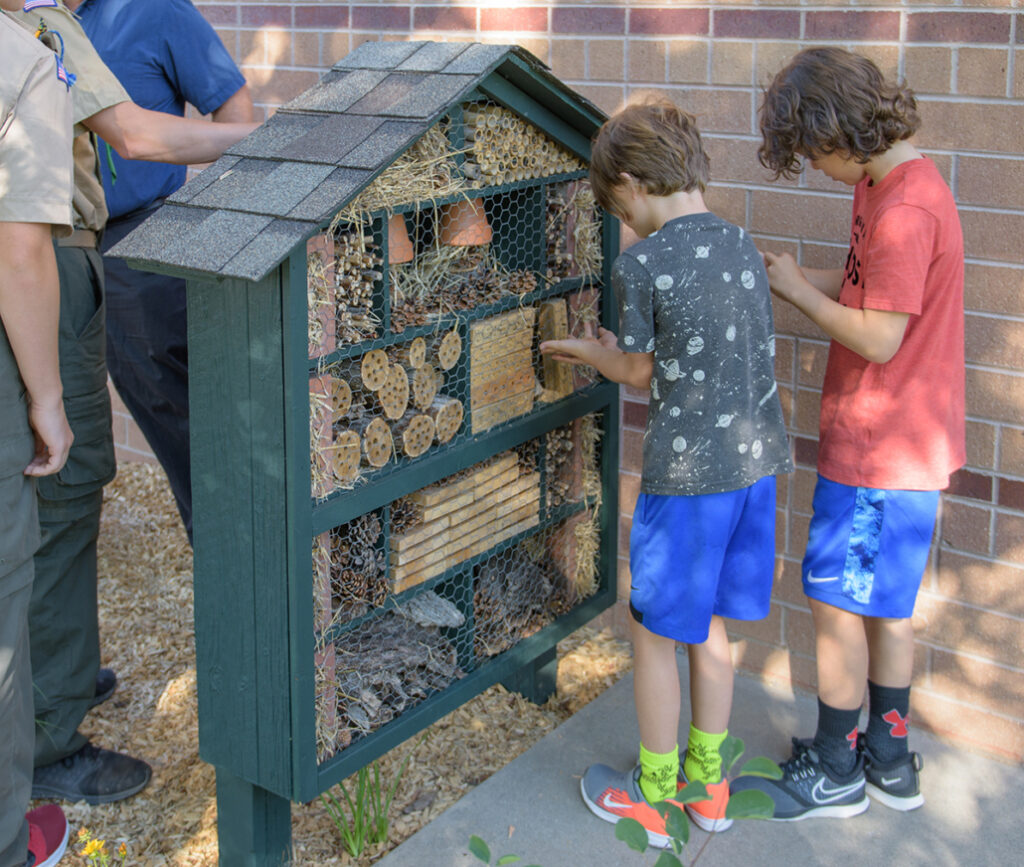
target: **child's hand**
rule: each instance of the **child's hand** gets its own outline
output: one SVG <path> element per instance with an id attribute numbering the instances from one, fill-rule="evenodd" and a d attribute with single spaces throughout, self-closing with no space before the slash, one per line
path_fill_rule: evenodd
<path id="1" fill-rule="evenodd" d="M 808 282 L 805 276 L 793 257 L 789 253 L 775 254 L 767 251 L 762 254 L 771 289 L 775 294 L 784 299 L 792 302 L 800 284 Z"/>
<path id="2" fill-rule="evenodd" d="M 545 355 L 550 355 L 555 361 L 577 364 L 592 364 L 592 353 L 596 346 L 618 351 L 616 334 L 599 326 L 597 338 L 595 337 L 592 323 L 585 323 L 584 328 L 584 336 L 580 338 L 570 338 L 544 341 L 539 346 L 540 352 Z"/>

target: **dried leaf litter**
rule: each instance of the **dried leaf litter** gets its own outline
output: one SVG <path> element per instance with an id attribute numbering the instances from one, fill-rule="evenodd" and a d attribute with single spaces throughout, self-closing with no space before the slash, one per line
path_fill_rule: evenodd
<path id="1" fill-rule="evenodd" d="M 84 826 L 113 850 L 123 841 L 128 847 L 128 864 L 212 867 L 217 863 L 215 784 L 213 768 L 198 758 L 190 550 L 162 470 L 153 464 L 122 464 L 118 478 L 106 488 L 99 551 L 99 591 L 103 664 L 115 668 L 120 681 L 113 699 L 90 712 L 82 728 L 97 744 L 147 759 L 154 768 L 153 781 L 141 794 L 118 803 L 91 807 L 85 804 L 63 805 L 73 832 L 67 863 L 82 864 L 73 835 Z M 343 851 L 332 823 L 318 802 L 291 807 L 295 865 L 370 865 L 433 819 L 468 791 L 520 754 L 616 681 L 632 664 L 628 645 L 605 632 L 585 627 L 559 644 L 558 694 L 540 708 L 495 685 L 381 758 L 383 779 L 390 780 L 408 754 L 413 754 L 393 804 L 389 840 L 355 860 Z"/>

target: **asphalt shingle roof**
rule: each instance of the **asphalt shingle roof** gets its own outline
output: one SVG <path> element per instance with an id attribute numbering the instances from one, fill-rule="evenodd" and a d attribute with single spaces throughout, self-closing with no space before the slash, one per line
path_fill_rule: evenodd
<path id="1" fill-rule="evenodd" d="M 544 100 L 545 91 L 558 96 L 552 102 L 564 107 L 566 98 L 581 109 L 591 124 L 602 112 L 559 82 L 538 59 L 515 45 L 419 42 L 365 42 L 326 73 L 317 84 L 279 109 L 271 118 L 171 196 L 157 212 L 109 252 L 139 266 L 255 281 L 261 279 L 348 203 L 458 101 L 465 98 L 490 75 L 508 75 L 519 82 L 529 77 L 543 84 L 531 90 L 531 98 Z"/>

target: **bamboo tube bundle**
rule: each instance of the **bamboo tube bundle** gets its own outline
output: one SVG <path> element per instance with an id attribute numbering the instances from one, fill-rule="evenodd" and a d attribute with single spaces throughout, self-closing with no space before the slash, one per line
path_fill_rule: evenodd
<path id="1" fill-rule="evenodd" d="M 546 137 L 540 130 L 505 108 L 489 104 L 474 104 L 464 108 L 464 136 L 470 148 L 463 169 L 464 174 L 477 184 L 498 185 L 526 179 L 584 170 L 584 164 L 559 145 Z"/>
<path id="2" fill-rule="evenodd" d="M 436 433 L 437 442 L 442 445 L 452 439 L 461 427 L 464 415 L 463 403 L 456 398 L 443 395 L 435 397 L 426 411 L 427 415 L 433 420 Z"/>
<path id="3" fill-rule="evenodd" d="M 435 437 L 435 422 L 431 416 L 411 410 L 407 413 L 392 426 L 393 439 L 397 448 L 410 458 L 418 457 L 429 449 Z"/>

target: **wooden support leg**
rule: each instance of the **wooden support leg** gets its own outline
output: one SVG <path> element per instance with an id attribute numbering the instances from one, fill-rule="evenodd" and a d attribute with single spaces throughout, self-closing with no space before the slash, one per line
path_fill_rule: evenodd
<path id="1" fill-rule="evenodd" d="M 502 683 L 508 690 L 519 693 L 528 700 L 536 704 L 542 704 L 556 692 L 557 659 L 555 646 L 552 646 L 531 662 L 519 669 Z"/>
<path id="2" fill-rule="evenodd" d="M 218 822 L 219 867 L 280 867 L 291 863 L 291 817 L 289 800 L 250 783 L 221 768 L 216 768 L 216 783 Z"/>

